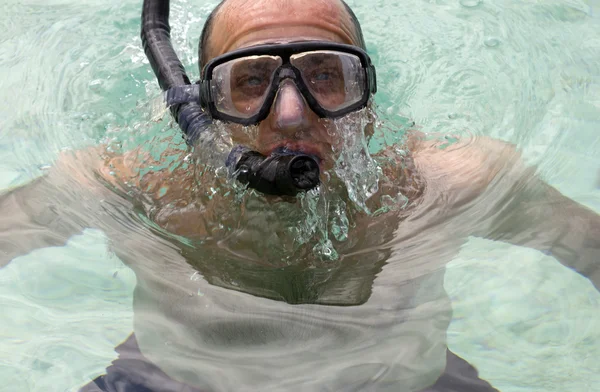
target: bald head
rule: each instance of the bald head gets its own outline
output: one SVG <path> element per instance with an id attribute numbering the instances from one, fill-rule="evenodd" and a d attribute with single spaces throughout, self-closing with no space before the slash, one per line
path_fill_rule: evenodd
<path id="1" fill-rule="evenodd" d="M 247 31 L 240 27 L 249 19 L 263 23 L 256 23 L 255 30 L 261 26 L 270 27 L 285 18 L 289 20 L 291 15 L 296 18 L 292 22 L 309 26 L 315 22 L 315 16 L 339 30 L 336 34 L 331 40 L 354 45 L 366 49 L 361 27 L 355 15 L 348 5 L 342 0 L 222 0 L 208 17 L 201 34 L 199 46 L 199 66 L 201 71 L 206 62 L 224 52 L 222 47 L 234 46 L 236 42 L 231 38 L 228 43 L 225 37 L 233 37 L 238 40 L 242 40 Z M 214 34 L 216 25 L 219 29 L 218 34 Z M 273 14 L 279 15 L 274 18 Z"/>

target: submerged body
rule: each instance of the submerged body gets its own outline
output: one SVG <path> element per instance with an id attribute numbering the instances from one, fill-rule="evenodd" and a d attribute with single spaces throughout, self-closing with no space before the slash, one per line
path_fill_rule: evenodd
<path id="1" fill-rule="evenodd" d="M 234 390 L 240 385 L 254 385 L 256 390 L 290 390 L 302 385 L 305 390 L 368 388 L 374 390 L 417 391 L 432 385 L 446 368 L 446 329 L 451 317 L 450 303 L 443 289 L 444 265 L 454 257 L 470 234 L 519 242 L 519 238 L 540 238 L 530 228 L 512 233 L 504 229 L 535 225 L 537 214 L 524 215 L 523 199 L 514 195 L 517 188 L 533 197 L 544 194 L 551 199 L 537 198 L 534 208 L 551 205 L 557 213 L 568 210 L 587 226 L 561 227 L 555 223 L 565 218 L 546 216 L 556 232 L 538 245 L 552 245 L 568 231 L 578 231 L 581 239 L 598 228 L 597 217 L 532 177 L 511 145 L 484 139 L 445 148 L 414 139 L 407 155 L 394 156 L 388 151 L 379 192 L 370 199 L 374 208 L 385 192 L 405 191 L 410 197 L 407 206 L 373 216 L 354 210 L 346 241 L 332 241 L 340 257 L 329 261 L 314 253 L 310 242 L 283 257 L 285 237 L 272 238 L 274 228 L 298 223 L 275 217 L 274 205 L 295 205 L 286 200 L 264 200 L 263 196 L 253 195 L 235 208 L 214 198 L 193 197 L 189 189 L 197 179 L 192 171 L 180 177 L 164 173 L 150 173 L 136 178 L 139 162 L 131 156 L 102 159 L 95 153 L 64 157 L 48 176 L 2 197 L 1 207 L 8 225 L 3 230 L 3 243 L 16 244 L 15 237 L 29 240 L 4 256 L 4 263 L 30 248 L 61 243 L 85 227 L 100 227 L 111 239 L 111 249 L 136 272 L 138 282 L 134 296 L 135 333 L 142 353 L 172 379 L 205 390 Z M 223 211 L 244 211 L 235 221 L 225 222 Z M 211 230 L 206 228 L 216 222 L 230 224 L 230 230 Z M 157 192 L 167 174 L 170 178 L 167 191 Z M 172 234 L 195 238 L 187 242 Z"/>

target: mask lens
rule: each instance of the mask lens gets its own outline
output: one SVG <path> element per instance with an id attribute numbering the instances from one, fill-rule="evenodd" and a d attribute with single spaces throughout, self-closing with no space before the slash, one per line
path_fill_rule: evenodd
<path id="1" fill-rule="evenodd" d="M 299 70 L 305 84 L 313 96 L 323 108 L 329 111 L 338 111 L 357 103 L 363 98 L 366 89 L 365 72 L 358 57 L 351 54 L 334 51 L 312 51 L 295 55 L 290 58 L 291 64 Z"/>
<path id="2" fill-rule="evenodd" d="M 221 113 L 240 118 L 249 118 L 258 113 L 262 107 L 269 90 L 276 69 L 282 65 L 281 57 L 263 55 L 261 56 L 249 56 L 229 61 L 215 67 L 212 73 L 211 91 L 216 109 Z"/>

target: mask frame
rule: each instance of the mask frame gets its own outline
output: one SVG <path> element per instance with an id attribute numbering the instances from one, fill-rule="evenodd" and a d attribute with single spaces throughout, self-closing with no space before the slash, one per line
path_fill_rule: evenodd
<path id="1" fill-rule="evenodd" d="M 375 68 L 368 54 L 360 48 L 356 46 L 325 41 L 301 41 L 291 43 L 258 45 L 228 52 L 209 61 L 203 69 L 201 80 L 198 82 L 200 86 L 199 96 L 200 104 L 204 110 L 208 112 L 212 118 L 227 122 L 233 122 L 247 126 L 257 124 L 266 118 L 270 111 L 281 82 L 291 78 L 313 112 L 322 118 L 336 118 L 341 117 L 351 112 L 364 108 L 367 104 L 371 95 L 376 93 L 377 89 Z M 336 111 L 330 111 L 321 106 L 304 82 L 300 71 L 290 63 L 291 56 L 305 52 L 316 51 L 320 50 L 333 51 L 354 55 L 360 59 L 362 68 L 365 73 L 365 88 L 361 99 L 355 103 Z M 262 55 L 279 56 L 283 61 L 282 65 L 274 71 L 273 78 L 261 108 L 256 114 L 247 118 L 233 116 L 220 112 L 215 105 L 211 87 L 213 78 L 213 72 L 216 67 L 229 61 L 250 56 L 259 56 Z"/>

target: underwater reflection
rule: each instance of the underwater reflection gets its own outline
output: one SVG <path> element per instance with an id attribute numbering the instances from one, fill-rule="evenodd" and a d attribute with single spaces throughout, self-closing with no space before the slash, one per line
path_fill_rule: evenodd
<path id="1" fill-rule="evenodd" d="M 118 255 L 135 270 L 139 282 L 135 294 L 135 333 L 141 352 L 172 379 L 209 390 L 232 390 L 241 385 L 251 385 L 252 390 L 288 390 L 296 384 L 311 389 L 351 390 L 364 388 L 416 391 L 434 384 L 446 368 L 445 333 L 451 318 L 450 302 L 443 288 L 444 266 L 459 250 L 474 226 L 455 216 L 450 204 L 457 201 L 445 199 L 435 184 L 428 184 L 409 153 L 396 160 L 390 151 L 371 158 L 359 138 L 356 145 L 341 146 L 340 163 L 330 170 L 320 188 L 295 199 L 268 197 L 232 185 L 226 177 L 214 176 L 215 170 L 196 171 L 191 181 L 214 191 L 196 194 L 193 205 L 172 199 L 161 200 L 162 210 L 153 205 L 155 214 L 192 218 L 189 210 L 202 210 L 206 235 L 188 238 L 184 243 L 166 232 L 157 232 L 166 242 L 143 239 L 144 257 L 130 249 L 119 249 Z M 374 170 L 359 171 L 353 160 L 358 156 L 371 160 Z M 348 183 L 357 191 L 351 197 Z M 178 221 L 182 226 L 197 224 Z"/>
<path id="2" fill-rule="evenodd" d="M 156 162 L 136 152 L 136 159 L 106 155 L 99 168 L 96 153 L 79 153 L 61 161 L 43 178 L 0 197 L 3 243 L 10 245 L 2 256 L 3 263 L 36 247 L 59 244 L 88 226 L 102 229 L 111 240 L 111 250 L 136 273 L 137 285 L 134 294 L 134 336 L 118 349 L 122 356 L 86 389 L 118 380 L 152 390 L 233 390 L 288 390 L 298 388 L 309 390 L 448 391 L 440 382 L 456 383 L 461 391 L 491 391 L 493 387 L 479 378 L 474 368 L 447 350 L 446 333 L 453 312 L 443 285 L 445 266 L 472 235 L 543 249 L 550 244 L 558 260 L 570 263 L 569 255 L 582 255 L 576 261 L 594 260 L 598 215 L 566 198 L 534 177 L 535 169 L 525 166 L 512 146 L 478 137 L 452 142 L 429 140 L 411 131 L 403 145 L 387 148 L 372 156 L 358 150 L 363 159 L 372 159 L 377 187 L 359 185 L 353 198 L 347 183 L 361 184 L 363 172 L 351 169 L 346 179 L 332 166 L 319 188 L 295 199 L 264 196 L 235 185 L 218 171 L 198 164 L 178 165 L 172 170 L 126 172 L 120 163 L 138 159 L 151 166 Z M 544 214 L 547 205 L 566 211 L 588 226 L 581 235 L 565 236 L 583 226 L 560 226 L 564 217 Z M 541 233 L 551 218 L 552 233 Z M 592 283 L 598 285 L 594 270 L 590 270 Z"/>

